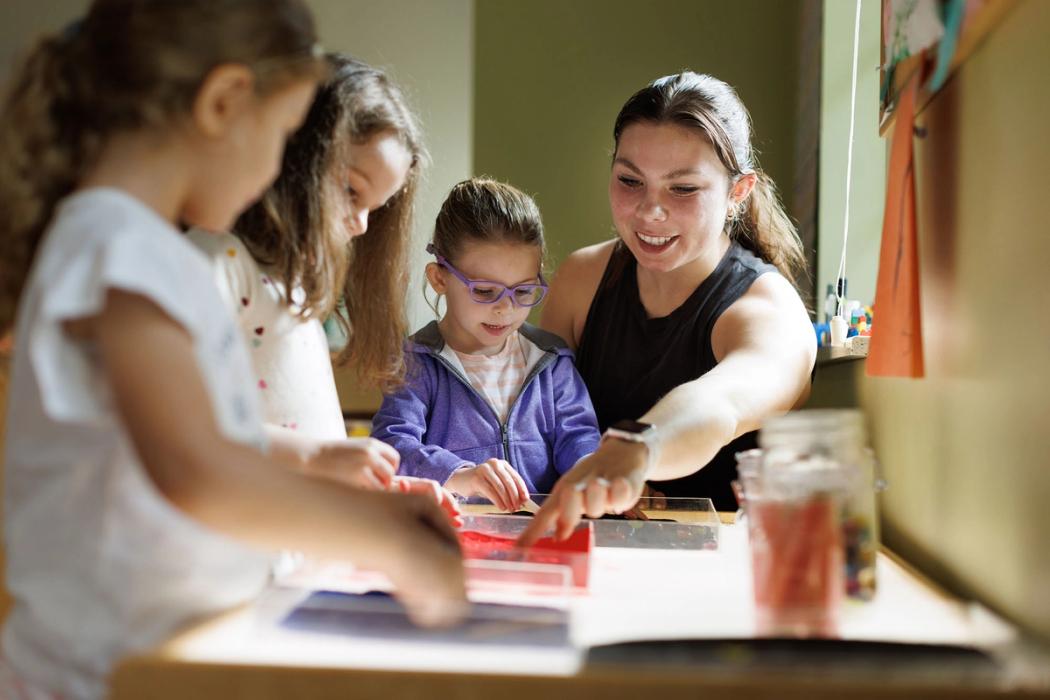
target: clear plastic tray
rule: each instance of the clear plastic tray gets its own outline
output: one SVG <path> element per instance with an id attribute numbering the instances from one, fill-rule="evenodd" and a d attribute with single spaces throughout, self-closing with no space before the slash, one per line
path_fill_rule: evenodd
<path id="1" fill-rule="evenodd" d="M 719 545 L 719 518 L 711 500 L 706 498 L 642 498 L 630 512 L 621 516 L 606 516 L 591 521 L 595 534 L 595 546 L 608 547 L 679 550 L 717 550 Z M 531 513 L 522 512 L 511 514 L 499 513 L 490 502 L 464 504 L 464 529 L 514 538 L 526 528 L 532 517 Z M 548 495 L 536 494 L 531 498 L 538 505 L 542 505 Z"/>

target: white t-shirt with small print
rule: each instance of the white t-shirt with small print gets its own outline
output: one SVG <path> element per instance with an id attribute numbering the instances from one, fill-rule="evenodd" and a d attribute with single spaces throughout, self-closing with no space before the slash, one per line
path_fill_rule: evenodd
<path id="1" fill-rule="evenodd" d="M 232 234 L 190 230 L 189 237 L 210 259 L 215 280 L 230 308 L 236 309 L 237 321 L 248 344 L 266 423 L 296 430 L 307 436 L 319 439 L 340 439 L 346 437 L 346 429 L 336 388 L 327 340 L 321 321 L 311 318 L 303 318 L 297 314 L 298 307 L 289 307 L 285 298 L 284 287 L 254 260 L 241 240 Z M 293 291 L 293 300 L 302 303 L 302 289 Z"/>
<path id="2" fill-rule="evenodd" d="M 7 548 L 7 583 L 15 602 L 3 628 L 3 656 L 25 681 L 75 700 L 94 700 L 105 696 L 105 679 L 119 657 L 154 646 L 191 620 L 247 602 L 265 588 L 274 555 L 254 550 L 201 525 L 168 502 L 150 480 L 122 423 L 94 343 L 68 336 L 64 323 L 93 316 L 103 310 L 107 289 L 122 289 L 148 298 L 188 332 L 218 426 L 227 439 L 263 448 L 265 435 L 246 348 L 216 288 L 206 258 L 181 233 L 143 203 L 118 189 L 94 188 L 75 193 L 60 203 L 39 249 L 19 306 L 7 423 L 4 532 Z"/>

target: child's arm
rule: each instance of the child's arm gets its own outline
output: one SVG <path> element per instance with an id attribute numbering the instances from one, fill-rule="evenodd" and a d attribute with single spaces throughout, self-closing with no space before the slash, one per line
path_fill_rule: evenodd
<path id="1" fill-rule="evenodd" d="M 556 470 L 561 474 L 566 473 L 581 459 L 595 451 L 601 440 L 596 417 L 587 389 L 571 358 L 566 356 L 559 358 L 553 369 L 553 377 L 557 418 L 557 426 L 553 448 Z"/>
<path id="2" fill-rule="evenodd" d="M 460 512 L 453 495 L 433 480 L 396 475 L 400 457 L 395 449 L 375 438 L 346 438 L 339 440 L 318 440 L 307 437 L 292 429 L 268 424 L 266 429 L 269 440 L 269 455 L 294 470 L 309 476 L 337 481 L 353 487 L 377 491 L 390 491 L 421 494 L 433 500 L 443 509 L 457 528 L 461 523 Z"/>
<path id="3" fill-rule="evenodd" d="M 272 457 L 305 474 L 337 480 L 352 486 L 374 490 L 388 490 L 398 466 L 396 451 L 377 441 L 367 439 L 321 440 L 309 439 L 292 429 L 268 423 L 266 427 Z M 216 234 L 192 229 L 187 235 L 209 258 L 216 285 L 236 319 L 243 336 L 250 340 L 254 339 L 253 328 L 270 323 L 259 315 L 265 293 L 261 283 L 262 273 L 243 241 L 231 234 Z"/>
<path id="4" fill-rule="evenodd" d="M 318 440 L 303 435 L 293 429 L 267 424 L 266 430 L 269 441 L 269 455 L 293 469 L 307 475 L 338 481 L 354 487 L 372 490 L 389 490 L 399 465 L 399 455 L 394 448 L 374 438 L 348 438 L 333 440 Z"/>
<path id="5" fill-rule="evenodd" d="M 393 447 L 399 454 L 401 459 L 399 473 L 404 475 L 430 479 L 444 485 L 456 469 L 472 465 L 467 461 L 438 445 L 426 445 L 423 440 L 427 430 L 427 416 L 429 411 L 430 393 L 426 368 L 409 356 L 409 371 L 404 385 L 385 396 L 379 409 L 373 418 L 373 427 L 371 436 Z"/>
<path id="6" fill-rule="evenodd" d="M 505 461 L 493 458 L 476 465 L 439 446 L 424 444 L 429 404 L 428 380 L 425 367 L 415 364 L 411 369 L 403 387 L 385 396 L 380 408 L 374 417 L 372 436 L 394 447 L 401 456 L 400 474 L 431 479 L 464 496 L 482 495 L 503 510 L 514 511 L 529 498 L 527 489 L 519 474 Z"/>
<path id="7" fill-rule="evenodd" d="M 103 311 L 89 322 L 120 413 L 143 464 L 156 486 L 172 503 L 206 525 L 264 550 L 297 549 L 316 557 L 349 559 L 361 566 L 382 571 L 390 577 L 413 618 L 424 623 L 447 623 L 457 616 L 465 599 L 463 573 L 456 537 L 444 515 L 432 501 L 421 497 L 365 492 L 300 475 L 247 446 L 229 440 L 220 433 L 195 357 L 192 340 L 182 327 L 146 298 L 132 293 L 110 290 Z"/>

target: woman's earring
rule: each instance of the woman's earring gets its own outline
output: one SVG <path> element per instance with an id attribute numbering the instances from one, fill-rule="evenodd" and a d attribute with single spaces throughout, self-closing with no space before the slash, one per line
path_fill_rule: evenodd
<path id="1" fill-rule="evenodd" d="M 732 227 L 736 220 L 742 216 L 743 212 L 743 202 L 737 202 L 727 210 L 726 223 L 727 227 Z"/>

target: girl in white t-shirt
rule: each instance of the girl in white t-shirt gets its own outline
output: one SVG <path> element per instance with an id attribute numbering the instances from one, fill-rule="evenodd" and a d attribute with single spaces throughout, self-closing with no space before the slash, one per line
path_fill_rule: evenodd
<path id="1" fill-rule="evenodd" d="M 248 601 L 267 583 L 273 552 L 293 548 L 319 557 L 344 558 L 388 574 L 415 619 L 439 622 L 454 617 L 464 597 L 462 571 L 453 531 L 438 507 L 427 499 L 366 492 L 304 476 L 292 469 L 287 447 L 266 437 L 247 350 L 216 287 L 208 261 L 175 226 L 176 221 L 221 231 L 276 175 L 284 138 L 302 122 L 321 72 L 311 15 L 301 0 L 226 2 L 215 0 L 97 0 L 82 21 L 38 44 L 17 76 L 0 118 L 0 335 L 11 327 L 18 306 L 5 458 L 6 578 L 14 603 L 3 630 L 0 697 L 102 698 L 112 666 L 121 656 L 153 646 L 190 620 Z"/>
<path id="2" fill-rule="evenodd" d="M 393 448 L 373 438 L 347 438 L 322 319 L 330 317 L 342 325 L 349 342 L 336 361 L 352 368 L 363 384 L 387 388 L 403 376 L 402 340 L 405 332 L 406 251 L 411 235 L 411 209 L 424 157 L 419 128 L 401 92 L 384 72 L 345 55 L 329 54 L 329 77 L 319 88 L 302 127 L 288 140 L 279 177 L 261 199 L 238 218 L 231 235 L 192 230 L 189 237 L 211 257 L 219 288 L 236 315 L 251 356 L 268 432 L 300 445 L 305 466 L 321 451 L 332 451 L 339 459 L 312 460 L 324 475 L 363 488 L 427 491 L 453 511 L 453 497 L 432 481 L 395 476 L 399 457 Z"/>

